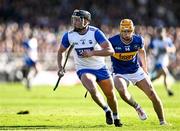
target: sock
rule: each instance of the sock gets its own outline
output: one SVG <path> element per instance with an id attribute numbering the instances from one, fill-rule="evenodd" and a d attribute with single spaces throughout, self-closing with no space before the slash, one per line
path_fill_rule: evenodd
<path id="1" fill-rule="evenodd" d="M 135 105 L 135 109 L 139 109 L 140 107 L 140 105 L 138 103 L 136 107 Z"/>
<path id="2" fill-rule="evenodd" d="M 132 96 L 129 100 L 132 104 L 131 105 L 135 108 L 139 107 L 138 106 L 138 102 L 137 104 L 133 98 Z"/>
<path id="3" fill-rule="evenodd" d="M 114 120 L 119 119 L 119 117 L 118 113 L 113 113 L 113 116 Z"/>
<path id="4" fill-rule="evenodd" d="M 110 111 L 110 108 L 107 106 L 106 105 L 103 109 L 105 112 Z"/>

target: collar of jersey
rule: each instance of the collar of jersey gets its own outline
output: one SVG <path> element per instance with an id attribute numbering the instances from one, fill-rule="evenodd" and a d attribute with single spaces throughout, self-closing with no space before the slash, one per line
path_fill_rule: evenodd
<path id="1" fill-rule="evenodd" d="M 120 39 L 124 45 L 128 45 L 131 44 L 132 40 L 133 42 L 133 36 L 132 39 L 127 43 L 125 43 L 125 42 L 119 34 Z"/>

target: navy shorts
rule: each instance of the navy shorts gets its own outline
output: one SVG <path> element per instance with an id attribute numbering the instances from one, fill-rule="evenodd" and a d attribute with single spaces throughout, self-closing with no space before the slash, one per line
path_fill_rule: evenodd
<path id="1" fill-rule="evenodd" d="M 106 67 L 105 65 L 104 67 L 103 67 L 99 69 L 82 69 L 77 71 L 77 76 L 78 74 L 79 79 L 81 79 L 82 74 L 87 73 L 88 73 L 92 74 L 96 76 L 96 81 L 98 82 L 102 80 L 109 79 L 110 77 L 110 72 Z"/>
<path id="2" fill-rule="evenodd" d="M 35 66 L 36 62 L 31 59 L 32 58 L 26 57 L 24 61 L 25 61 L 26 66 L 30 67 Z"/>
<path id="3" fill-rule="evenodd" d="M 159 70 L 163 68 L 162 64 L 156 64 L 155 66 L 155 70 Z"/>

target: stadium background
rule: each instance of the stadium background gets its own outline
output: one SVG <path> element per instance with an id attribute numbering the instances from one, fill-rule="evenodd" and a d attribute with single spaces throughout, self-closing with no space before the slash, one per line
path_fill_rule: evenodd
<path id="1" fill-rule="evenodd" d="M 131 18 L 136 26 L 136 33 L 140 34 L 145 38 L 146 46 L 149 44 L 154 35 L 154 31 L 155 27 L 162 26 L 167 28 L 168 36 L 172 38 L 177 49 L 175 61 L 174 59 L 169 67 L 175 79 L 180 79 L 180 27 L 180 14 L 179 1 L 177 0 L 124 0 L 86 0 L 88 1 L 80 0 L 32 0 L 0 0 L 0 81 L 18 81 L 20 76 L 19 71 L 22 65 L 22 57 L 23 51 L 22 46 L 22 42 L 29 33 L 33 31 L 33 35 L 38 39 L 38 45 L 40 69 L 41 70 L 34 83 L 47 84 L 54 84 L 57 79 L 57 67 L 56 60 L 57 52 L 60 40 L 63 34 L 66 30 L 70 29 L 71 15 L 74 9 L 78 8 L 90 11 L 92 15 L 92 25 L 96 26 L 103 30 L 108 37 L 118 33 L 118 29 L 119 21 L 123 18 Z M 67 68 L 68 72 L 63 79 L 64 85 L 68 79 L 68 83 L 75 83 L 79 80 L 75 77 L 73 60 L 71 55 Z M 107 58 L 108 66 L 110 64 Z M 149 67 L 150 71 L 153 67 Z M 152 63 L 149 58 L 149 63 Z"/>

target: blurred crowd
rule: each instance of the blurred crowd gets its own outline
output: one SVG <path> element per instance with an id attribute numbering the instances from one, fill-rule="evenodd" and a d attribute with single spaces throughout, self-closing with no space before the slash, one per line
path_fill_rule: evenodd
<path id="1" fill-rule="evenodd" d="M 119 23 L 122 18 L 129 18 L 133 20 L 136 27 L 136 33 L 141 35 L 145 38 L 146 48 L 154 37 L 155 27 L 162 26 L 167 28 L 167 34 L 173 41 L 177 51 L 176 54 L 176 59 L 174 59 L 170 65 L 171 71 L 177 76 L 180 72 L 180 32 L 179 5 L 179 1 L 170 0 L 166 1 L 162 0 L 97 0 L 39 0 L 0 0 L 0 64 L 0 70 L 4 68 L 9 62 L 14 60 L 14 57 L 22 57 L 24 50 L 22 44 L 27 39 L 31 32 L 38 42 L 39 62 L 43 65 L 42 67 L 49 70 L 57 69 L 56 59 L 56 55 L 59 45 L 63 33 L 71 28 L 70 24 L 71 20 L 71 15 L 74 9 L 78 8 L 87 10 L 91 12 L 92 16 L 92 20 L 91 24 L 96 26 L 103 30 L 105 34 L 109 37 L 120 32 L 118 28 Z M 4 61 L 4 64 L 1 62 Z"/>
<path id="2" fill-rule="evenodd" d="M 3 54 L 8 54 L 7 56 L 13 57 L 18 56 L 16 57 L 20 57 L 22 56 L 24 52 L 23 47 L 23 41 L 25 41 L 32 32 L 34 38 L 36 38 L 38 42 L 39 62 L 44 64 L 48 66 L 49 68 L 56 69 L 57 64 L 56 63 L 56 55 L 60 42 L 61 38 L 65 31 L 69 30 L 72 26 L 59 25 L 59 28 L 55 30 L 55 29 L 48 27 L 41 27 L 37 26 L 31 27 L 29 23 L 24 23 L 26 24 L 20 25 L 15 22 L 11 23 L 5 24 L 0 24 L 0 53 Z M 173 28 L 175 27 L 169 27 L 171 28 L 166 28 L 167 30 L 167 36 L 171 38 L 176 48 L 176 59 L 174 59 L 170 65 L 170 67 L 175 74 L 180 73 L 180 29 L 179 27 Z M 137 25 L 135 29 L 136 33 L 136 34 L 140 34 L 144 37 L 146 45 L 146 49 L 154 37 L 155 32 L 155 28 L 151 26 L 139 26 Z M 109 37 L 120 32 L 117 24 L 117 27 L 113 27 L 105 25 L 102 24 L 99 28 Z"/>
<path id="3" fill-rule="evenodd" d="M 177 0 L 119 0 L 0 0 L 0 21 L 5 21 L 14 20 L 20 23 L 28 22 L 35 25 L 51 26 L 58 27 L 59 23 L 64 24 L 70 24 L 70 16 L 75 8 L 89 10 L 92 14 L 93 21 L 96 25 L 100 26 L 102 24 L 114 25 L 118 24 L 119 20 L 127 17 L 131 19 L 137 23 L 134 24 L 147 25 L 156 26 L 160 25 L 171 26 L 178 26 L 180 22 L 179 6 L 180 2 Z"/>

